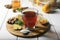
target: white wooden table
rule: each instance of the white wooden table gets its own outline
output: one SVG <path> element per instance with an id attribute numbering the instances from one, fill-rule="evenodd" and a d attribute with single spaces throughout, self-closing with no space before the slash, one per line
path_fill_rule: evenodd
<path id="1" fill-rule="evenodd" d="M 41 12 L 45 18 L 46 17 L 50 23 L 54 25 L 55 26 L 51 26 L 51 31 L 53 32 L 48 32 L 43 36 L 36 38 L 25 38 L 17 37 L 9 33 L 6 28 L 6 23 L 9 18 L 15 16 L 19 14 L 17 11 L 17 13 L 13 13 L 12 10 L 9 10 L 4 7 L 5 4 L 10 4 L 11 2 L 11 0 L 0 0 L 0 40 L 56 40 L 60 39 L 60 9 L 56 9 L 57 12 L 53 14 L 47 14 L 42 12 L 41 9 L 41 7 L 36 8 L 39 10 L 40 10 L 40 14 Z M 33 7 L 31 3 L 32 2 L 30 2 L 27 0 L 21 0 L 21 3 L 23 7 Z M 38 8 L 39 8 L 40 9 L 38 9 Z"/>

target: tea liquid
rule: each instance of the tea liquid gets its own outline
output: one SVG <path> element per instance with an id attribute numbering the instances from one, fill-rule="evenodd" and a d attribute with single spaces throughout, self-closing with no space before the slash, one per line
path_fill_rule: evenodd
<path id="1" fill-rule="evenodd" d="M 37 20 L 37 16 L 35 12 L 31 11 L 30 11 L 23 12 L 24 16 L 22 17 L 26 27 L 30 27 L 30 28 L 34 27 L 35 24 Z"/>

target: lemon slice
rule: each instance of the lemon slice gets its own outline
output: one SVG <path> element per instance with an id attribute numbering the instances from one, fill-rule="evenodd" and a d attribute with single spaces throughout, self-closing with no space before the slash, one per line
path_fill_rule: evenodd
<path id="1" fill-rule="evenodd" d="M 40 20 L 40 23 L 43 24 L 47 23 L 48 22 L 47 19 L 43 18 L 45 19 Z"/>

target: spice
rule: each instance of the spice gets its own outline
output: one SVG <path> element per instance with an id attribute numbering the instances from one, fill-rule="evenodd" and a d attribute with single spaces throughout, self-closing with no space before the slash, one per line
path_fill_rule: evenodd
<path id="1" fill-rule="evenodd" d="M 12 8 L 12 5 L 8 4 L 4 6 L 7 8 L 10 9 Z"/>

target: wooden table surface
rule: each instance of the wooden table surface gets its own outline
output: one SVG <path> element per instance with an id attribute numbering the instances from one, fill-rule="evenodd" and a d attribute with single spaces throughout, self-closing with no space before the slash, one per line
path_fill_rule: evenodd
<path id="1" fill-rule="evenodd" d="M 35 38 L 25 38 L 17 37 L 9 33 L 6 28 L 6 22 L 9 18 L 17 15 L 18 13 L 19 15 L 19 12 L 15 13 L 13 13 L 11 9 L 7 9 L 3 6 L 6 4 L 10 4 L 11 2 L 11 0 L 0 0 L 0 40 L 59 40 L 60 38 L 60 9 L 56 9 L 57 12 L 52 14 L 47 14 L 42 12 L 41 10 L 41 6 L 37 7 L 39 6 L 34 7 L 37 8 L 37 9 L 41 11 L 38 11 L 43 14 L 44 18 L 45 16 L 51 24 L 55 26 L 51 26 L 51 31 L 48 32 L 43 36 Z M 21 0 L 21 3 L 23 7 L 33 7 L 31 3 L 32 2 L 30 2 L 27 0 Z M 38 8 L 39 8 L 40 9 L 38 9 Z"/>

